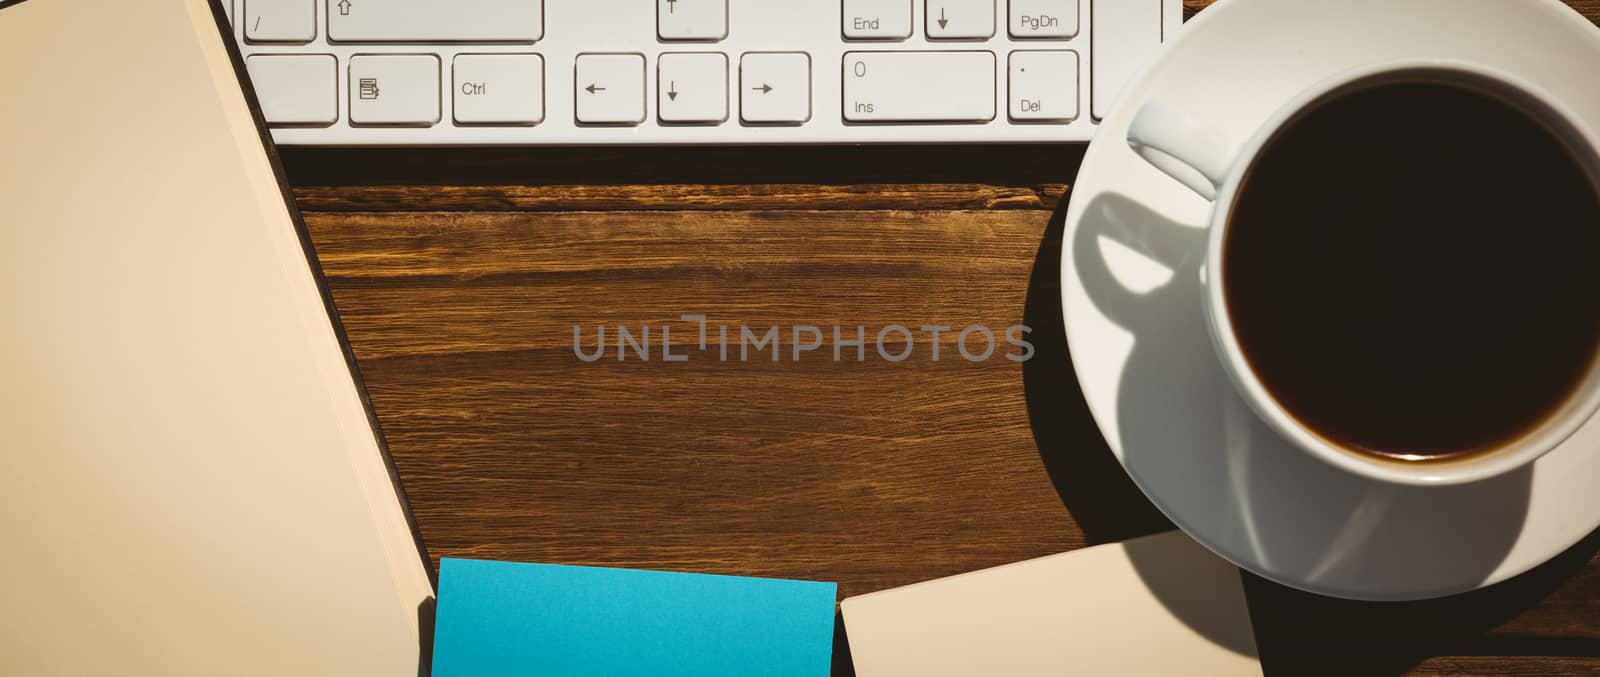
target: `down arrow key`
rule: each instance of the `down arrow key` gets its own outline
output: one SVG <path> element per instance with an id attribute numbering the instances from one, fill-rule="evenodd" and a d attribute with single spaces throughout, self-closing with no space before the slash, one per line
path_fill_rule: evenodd
<path id="1" fill-rule="evenodd" d="M 658 62 L 658 113 L 661 122 L 667 124 L 720 124 L 728 119 L 728 60 L 725 55 L 716 53 L 670 53 L 660 55 Z"/>
<path id="2" fill-rule="evenodd" d="M 956 0 L 943 0 L 942 4 L 930 1 L 926 17 L 925 29 L 929 39 L 988 39 L 994 37 L 996 30 L 995 11 L 991 2 L 972 2 Z"/>

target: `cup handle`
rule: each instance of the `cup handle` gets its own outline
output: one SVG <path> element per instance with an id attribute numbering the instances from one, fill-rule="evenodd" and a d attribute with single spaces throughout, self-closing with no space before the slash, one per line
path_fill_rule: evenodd
<path id="1" fill-rule="evenodd" d="M 1127 142 L 1136 153 L 1152 165 L 1209 201 L 1214 201 L 1232 163 L 1233 146 L 1222 134 L 1179 111 L 1158 101 L 1145 103 L 1134 116 L 1127 133 Z"/>

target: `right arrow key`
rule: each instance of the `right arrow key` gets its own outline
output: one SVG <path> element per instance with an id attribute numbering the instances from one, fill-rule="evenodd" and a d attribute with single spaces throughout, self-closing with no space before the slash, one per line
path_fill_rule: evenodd
<path id="1" fill-rule="evenodd" d="M 811 66 L 809 54 L 800 52 L 752 52 L 741 55 L 740 71 L 741 120 L 746 123 L 799 125 L 809 121 L 811 117 Z"/>
<path id="2" fill-rule="evenodd" d="M 996 34 L 994 0 L 926 0 L 924 13 L 926 33 L 929 39 L 950 40 L 988 40 Z"/>

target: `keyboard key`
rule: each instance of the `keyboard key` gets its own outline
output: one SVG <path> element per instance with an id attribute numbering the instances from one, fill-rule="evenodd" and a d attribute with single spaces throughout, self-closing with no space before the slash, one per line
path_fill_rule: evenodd
<path id="1" fill-rule="evenodd" d="M 1093 0 L 1091 19 L 1093 26 L 1091 65 L 1091 106 L 1093 117 L 1098 120 L 1104 118 L 1124 85 L 1133 80 L 1158 50 L 1162 41 L 1160 0 Z"/>
<path id="2" fill-rule="evenodd" d="M 859 40 L 905 40 L 912 36 L 912 0 L 843 0 L 843 34 L 846 39 Z"/>
<path id="3" fill-rule="evenodd" d="M 251 42 L 308 43 L 316 37 L 315 0 L 245 0 L 243 15 L 245 20 L 245 38 Z"/>
<path id="4" fill-rule="evenodd" d="M 750 52 L 741 57 L 740 76 L 741 119 L 746 123 L 802 124 L 811 119 L 811 64 L 809 55 L 801 52 L 767 53 Z"/>
<path id="5" fill-rule="evenodd" d="M 219 0 L 235 24 L 234 36 L 256 77 L 265 116 L 276 142 L 287 145 L 512 146 L 732 144 L 1077 143 L 1091 140 L 1122 84 L 1138 76 L 1148 56 L 1180 29 L 1184 0 L 655 0 L 631 3 L 534 0 Z M 353 70 L 372 70 L 368 57 L 434 56 L 434 66 L 408 70 L 421 80 L 380 69 L 352 79 Z M 845 53 L 872 55 L 896 51 L 908 56 L 864 57 L 873 75 L 858 79 L 846 70 Z M 312 57 L 256 61 L 253 57 Z"/>
<path id="6" fill-rule="evenodd" d="M 645 58 L 638 54 L 581 54 L 576 58 L 576 120 L 581 124 L 637 125 L 645 121 Z"/>
<path id="7" fill-rule="evenodd" d="M 337 83 L 337 61 L 332 55 L 253 55 L 246 59 L 247 71 L 260 103 L 263 115 L 269 125 L 328 126 L 338 120 Z"/>
<path id="8" fill-rule="evenodd" d="M 1011 53 L 1009 60 L 1009 118 L 1015 121 L 1068 122 L 1078 117 L 1078 56 L 1073 50 L 1057 51 L 1019 51 Z"/>
<path id="9" fill-rule="evenodd" d="M 926 0 L 925 17 L 925 31 L 929 39 L 989 39 L 995 35 L 995 11 L 994 0 Z"/>
<path id="10" fill-rule="evenodd" d="M 402 0 L 327 0 L 328 33 L 330 41 L 351 43 L 416 42 L 496 42 L 531 43 L 543 38 L 543 0 Z"/>
<path id="11" fill-rule="evenodd" d="M 658 35 L 661 40 L 717 41 L 727 37 L 727 0 L 658 0 Z"/>
<path id="12" fill-rule="evenodd" d="M 848 122 L 986 122 L 994 119 L 996 106 L 995 55 L 990 52 L 952 52 L 847 52 L 844 57 L 844 119 Z"/>
<path id="13" fill-rule="evenodd" d="M 722 123 L 728 119 L 728 58 L 722 53 L 696 53 L 660 55 L 658 62 L 658 116 L 663 123 Z"/>
<path id="14" fill-rule="evenodd" d="M 1075 37 L 1078 31 L 1079 23 L 1078 14 L 1079 0 L 1009 0 L 1009 33 L 1014 38 L 1045 38 L 1062 39 Z"/>
<path id="15" fill-rule="evenodd" d="M 356 55 L 349 59 L 349 102 L 351 123 L 359 125 L 432 126 L 440 121 L 440 62 L 436 55 Z"/>
<path id="16" fill-rule="evenodd" d="M 544 68 L 542 56 L 533 54 L 479 54 L 455 56 L 453 63 L 454 119 L 459 124 L 533 125 L 542 122 L 544 115 Z"/>

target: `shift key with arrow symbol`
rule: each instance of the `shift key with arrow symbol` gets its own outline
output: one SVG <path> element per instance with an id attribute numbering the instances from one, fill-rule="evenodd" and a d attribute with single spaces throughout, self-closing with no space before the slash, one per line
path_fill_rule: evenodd
<path id="1" fill-rule="evenodd" d="M 271 2 L 247 0 L 244 6 L 277 12 L 294 9 L 305 14 L 307 26 L 313 25 L 313 15 L 321 15 L 318 20 L 325 21 L 327 38 L 333 42 L 368 43 L 450 43 L 461 42 L 484 43 L 531 43 L 545 38 L 543 4 L 537 0 L 472 0 L 468 2 L 447 2 L 436 0 L 278 0 Z"/>
<path id="2" fill-rule="evenodd" d="M 994 3 L 990 0 L 938 0 L 928 3 L 927 18 L 925 29 L 930 39 L 988 39 L 993 37 L 996 33 Z"/>

